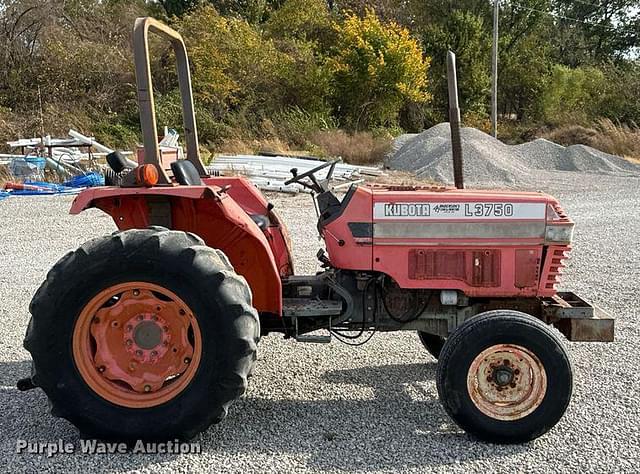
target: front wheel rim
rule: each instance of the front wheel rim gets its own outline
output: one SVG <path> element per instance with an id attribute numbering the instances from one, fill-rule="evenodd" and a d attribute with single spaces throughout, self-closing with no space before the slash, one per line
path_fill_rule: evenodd
<path id="1" fill-rule="evenodd" d="M 514 421 L 525 417 L 537 409 L 541 404 L 545 396 L 547 388 L 547 375 L 543 365 L 537 356 L 531 351 L 521 346 L 513 344 L 497 344 L 486 349 L 476 356 L 470 365 L 467 375 L 467 387 L 469 395 L 476 408 L 486 415 L 494 419 L 506 421 Z"/>
<path id="2" fill-rule="evenodd" d="M 148 408 L 162 404 L 178 396 L 192 380 L 200 363 L 202 351 L 202 339 L 197 319 L 187 304 L 173 292 L 159 285 L 147 282 L 128 282 L 111 286 L 99 292 L 83 308 L 75 324 L 72 343 L 74 361 L 83 380 L 99 396 L 116 405 L 132 408 Z"/>

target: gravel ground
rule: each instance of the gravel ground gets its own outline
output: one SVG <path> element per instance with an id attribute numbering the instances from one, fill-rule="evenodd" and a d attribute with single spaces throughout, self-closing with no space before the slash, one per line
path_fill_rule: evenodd
<path id="1" fill-rule="evenodd" d="M 259 361 L 247 394 L 232 407 L 228 418 L 199 437 L 203 453 L 196 455 L 58 455 L 51 457 L 15 453 L 16 440 L 79 442 L 76 430 L 64 420 L 53 418 L 48 412 L 46 396 L 38 390 L 21 393 L 14 388 L 16 379 L 29 375 L 28 353 L 21 348 L 30 298 L 56 259 L 91 237 L 114 230 L 110 218 L 93 209 L 80 216 L 67 215 L 71 197 L 10 198 L 0 202 L 0 221 L 2 225 L 0 287 L 0 398 L 0 470 L 7 472 L 119 472 L 123 471 L 166 472 L 222 471 L 232 472 L 364 471 L 369 472 L 516 472 L 637 471 L 640 464 L 640 388 L 637 372 L 640 360 L 639 299 L 640 265 L 640 179 L 563 173 L 551 184 L 578 225 L 574 252 L 563 286 L 593 300 L 617 317 L 617 341 L 612 344 L 568 343 L 575 372 L 574 396 L 566 416 L 551 432 L 530 444 L 502 447 L 474 441 L 452 424 L 438 402 L 434 379 L 436 363 L 421 347 L 414 333 L 378 335 L 366 346 L 349 349 L 336 341 L 328 345 L 299 345 L 275 335 L 264 338 L 259 347 Z M 299 273 L 315 271 L 314 256 L 319 244 L 314 228 L 315 220 L 309 196 L 271 196 L 290 228 Z"/>

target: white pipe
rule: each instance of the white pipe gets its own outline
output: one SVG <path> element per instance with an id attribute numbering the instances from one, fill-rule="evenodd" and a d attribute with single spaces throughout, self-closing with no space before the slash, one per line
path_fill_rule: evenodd
<path id="1" fill-rule="evenodd" d="M 100 152 L 106 153 L 108 154 L 114 151 L 114 150 L 99 143 L 92 137 L 88 137 L 70 128 L 68 135 L 94 148 Z"/>
<path id="2" fill-rule="evenodd" d="M 92 137 L 88 137 L 70 128 L 68 135 L 94 148 L 99 152 L 107 154 L 111 154 L 114 150 L 106 146 L 99 143 Z M 125 159 L 128 167 L 134 168 L 138 166 L 138 163 L 132 160 Z"/>

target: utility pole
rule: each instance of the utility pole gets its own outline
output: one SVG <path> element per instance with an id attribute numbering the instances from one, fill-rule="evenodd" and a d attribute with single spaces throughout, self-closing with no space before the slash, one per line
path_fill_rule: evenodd
<path id="1" fill-rule="evenodd" d="M 499 6 L 499 0 L 494 0 L 493 23 L 493 34 L 492 57 L 492 79 L 491 113 L 492 133 L 493 137 L 497 137 L 497 86 L 498 64 L 498 28 Z"/>

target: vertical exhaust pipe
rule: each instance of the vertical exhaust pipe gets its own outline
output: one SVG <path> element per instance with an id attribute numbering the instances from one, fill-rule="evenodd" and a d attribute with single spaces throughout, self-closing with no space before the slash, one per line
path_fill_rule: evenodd
<path id="1" fill-rule="evenodd" d="M 449 106 L 449 118 L 451 137 L 453 161 L 454 181 L 455 187 L 459 189 L 464 189 L 463 174 L 463 166 L 462 151 L 460 131 L 460 112 L 458 98 L 458 92 L 456 70 L 456 58 L 453 52 L 449 51 L 447 55 L 447 72 L 448 84 Z"/>

